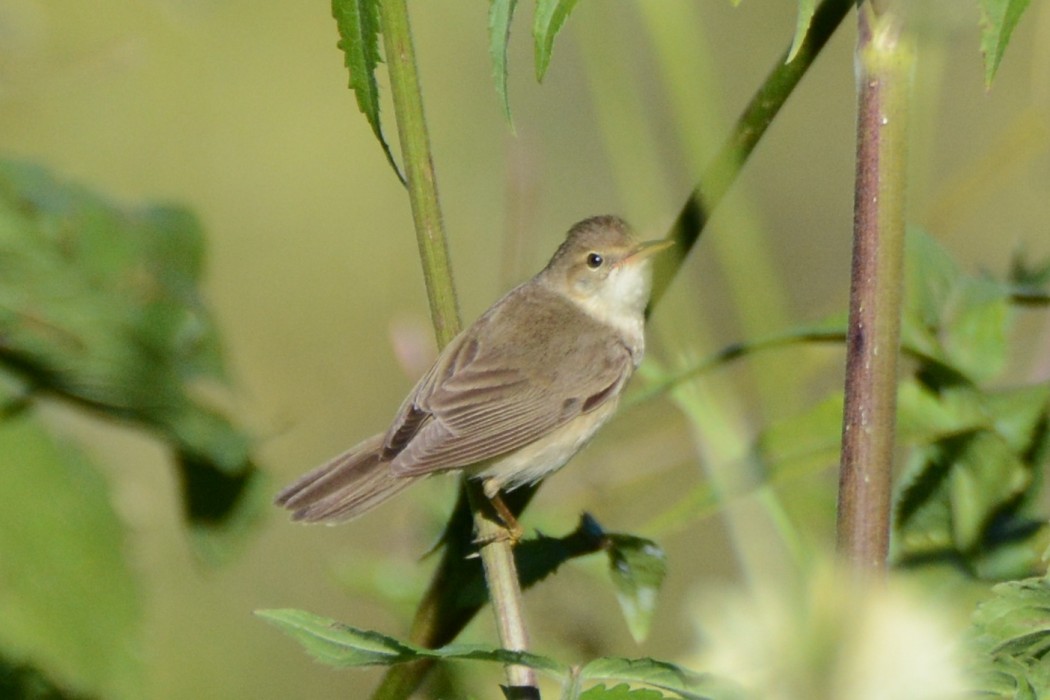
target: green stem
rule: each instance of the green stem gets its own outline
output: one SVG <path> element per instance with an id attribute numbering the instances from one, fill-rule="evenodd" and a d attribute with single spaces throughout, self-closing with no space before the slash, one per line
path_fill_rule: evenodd
<path id="1" fill-rule="evenodd" d="M 455 337 L 461 326 L 448 249 L 439 202 L 428 134 L 423 109 L 422 98 L 405 0 L 381 0 L 380 4 L 380 20 L 394 106 L 420 256 L 431 314 L 439 346 L 443 347 Z"/>
<path id="2" fill-rule="evenodd" d="M 431 313 L 439 346 L 444 347 L 457 335 L 461 326 L 437 190 L 407 9 L 406 0 L 383 0 L 380 4 L 380 20 L 412 210 Z M 520 586 L 511 544 L 505 528 L 488 516 L 483 504 L 484 496 L 470 498 L 475 530 L 486 544 L 480 550 L 500 640 L 503 647 L 515 650 L 526 650 L 528 637 L 524 624 Z M 524 666 L 508 665 L 506 669 L 508 684 L 522 698 L 539 697 L 534 671 Z M 383 681 L 375 697 L 401 697 L 391 693 L 408 688 L 402 681 Z M 469 482 L 466 487 L 472 496 L 480 486 Z M 420 666 L 421 673 L 426 673 L 426 666 Z"/>
<path id="3" fill-rule="evenodd" d="M 739 117 L 729 138 L 722 146 L 681 209 L 667 236 L 676 240 L 677 255 L 662 255 L 655 259 L 654 283 L 651 306 L 659 302 L 681 265 L 682 260 L 696 243 L 712 211 L 719 203 L 781 108 L 853 5 L 853 0 L 823 0 L 814 13 L 808 34 L 793 59 L 787 62 L 788 50 L 784 52 Z"/>
<path id="4" fill-rule="evenodd" d="M 892 11 L 879 15 L 873 7 L 865 4 L 858 13 L 859 35 L 858 42 L 859 94 L 853 261 L 852 267 L 837 530 L 839 552 L 860 575 L 879 575 L 885 570 L 889 539 L 891 479 L 894 438 L 903 266 L 906 131 L 909 79 L 914 57 L 901 36 L 901 29 Z"/>

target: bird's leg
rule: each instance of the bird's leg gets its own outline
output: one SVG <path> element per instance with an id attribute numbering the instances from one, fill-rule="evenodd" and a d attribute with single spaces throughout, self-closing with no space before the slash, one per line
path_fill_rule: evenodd
<path id="1" fill-rule="evenodd" d="M 517 544 L 522 539 L 524 531 L 518 520 L 503 500 L 501 496 L 498 484 L 494 479 L 486 479 L 483 484 L 483 491 L 490 504 L 505 528 L 504 533 L 512 546 Z M 502 535 L 497 539 L 503 539 Z"/>

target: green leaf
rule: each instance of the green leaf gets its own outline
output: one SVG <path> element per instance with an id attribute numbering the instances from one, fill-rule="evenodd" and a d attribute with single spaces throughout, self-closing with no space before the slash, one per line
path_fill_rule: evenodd
<path id="1" fill-rule="evenodd" d="M 919 447 L 912 452 L 898 486 L 895 502 L 895 555 L 900 560 L 946 556 L 968 563 L 976 575 L 992 579 L 1030 574 L 1037 561 L 1038 543 L 1035 536 L 1044 529 L 1038 497 L 1050 443 L 1050 385 L 1037 385 L 984 393 L 969 385 L 950 385 L 939 392 L 919 383 L 905 382 L 900 393 L 903 422 L 921 421 L 907 432 L 909 439 L 919 440 Z"/>
<path id="2" fill-rule="evenodd" d="M 311 656 L 326 664 L 343 667 L 386 666 L 416 661 L 424 658 L 485 661 L 506 664 L 519 664 L 562 675 L 568 671 L 565 666 L 549 658 L 527 652 L 517 652 L 481 646 L 451 645 L 436 650 L 426 649 L 371 631 L 358 629 L 305 611 L 290 609 L 256 611 L 256 615 L 273 624 L 300 643 Z"/>
<path id="3" fill-rule="evenodd" d="M 800 49 L 807 35 L 816 7 L 816 0 L 798 0 L 798 8 L 795 32 L 787 57 L 786 61 L 789 62 L 793 60 Z"/>
<path id="4" fill-rule="evenodd" d="M 512 19 L 518 0 L 490 0 L 489 22 L 490 54 L 493 66 L 493 74 L 497 93 L 501 101 L 505 117 L 508 122 L 512 124 L 508 87 L 508 48 Z"/>
<path id="5" fill-rule="evenodd" d="M 41 670 L 25 664 L 11 663 L 0 655 L 0 698 L 15 700 L 92 700 L 90 695 L 78 693 L 67 688 L 60 688 Z"/>
<path id="6" fill-rule="evenodd" d="M 812 472 L 837 462 L 841 444 L 843 397 L 839 391 L 830 395 L 799 413 L 771 424 L 762 431 L 756 443 L 756 450 L 769 471 L 777 477 L 788 477 Z"/>
<path id="7" fill-rule="evenodd" d="M 339 36 L 338 48 L 344 53 L 344 63 L 349 72 L 349 86 L 354 92 L 360 111 L 364 114 L 381 146 L 390 165 L 403 185 L 407 183 L 397 163 L 381 129 L 379 92 L 375 74 L 376 67 L 382 60 L 379 47 L 380 26 L 379 13 L 379 0 L 332 0 L 332 12 L 337 24 Z"/>
<path id="8" fill-rule="evenodd" d="M 981 690 L 1002 698 L 1047 698 L 1050 687 L 1050 623 L 1050 585 L 1044 577 L 999 584 L 992 588 L 993 597 L 979 605 L 974 615 L 971 631 L 974 675 L 981 683 L 973 690 Z"/>
<path id="9" fill-rule="evenodd" d="M 668 697 L 658 691 L 651 689 L 634 689 L 627 684 L 619 684 L 608 689 L 602 683 L 589 689 L 578 696 L 579 700 L 664 700 Z"/>
<path id="10" fill-rule="evenodd" d="M 899 383 L 897 402 L 898 413 L 897 426 L 901 442 L 922 443 L 932 442 L 944 437 L 990 426 L 981 392 L 974 385 L 964 384 L 942 387 L 936 390 L 923 382 L 908 378 Z"/>
<path id="11" fill-rule="evenodd" d="M 654 541 L 629 535 L 614 534 L 608 536 L 609 572 L 617 591 L 617 597 L 633 638 L 638 642 L 643 641 L 648 635 L 657 601 L 657 595 L 666 574 L 667 561 L 665 552 Z"/>
<path id="12" fill-rule="evenodd" d="M 142 604 L 137 584 L 124 555 L 127 545 L 124 529 L 113 509 L 105 482 L 81 454 L 52 440 L 28 410 L 0 421 L 0 452 L 4 466 L 4 486 L 0 491 L 0 625 L 0 657 L 44 671 L 52 682 L 77 693 L 109 698 L 143 698 L 141 643 Z"/>
<path id="13" fill-rule="evenodd" d="M 738 696 L 738 690 L 732 685 L 709 674 L 700 674 L 668 662 L 647 658 L 632 659 L 612 657 L 603 657 L 588 662 L 579 671 L 579 678 L 583 680 L 603 680 L 615 682 L 639 683 L 675 693 L 690 700 L 707 700 L 711 698 L 730 698 Z"/>
<path id="14" fill-rule="evenodd" d="M 985 58 L 985 73 L 986 85 L 990 87 L 996 73 L 1012 34 L 1022 14 L 1029 4 L 1029 0 L 979 0 L 981 15 L 981 50 Z"/>
<path id="15" fill-rule="evenodd" d="M 568 16 L 577 4 L 577 0 L 537 0 L 533 31 L 535 46 L 535 57 L 537 81 L 542 82 L 549 64 L 555 37 L 561 29 Z"/>
<path id="16" fill-rule="evenodd" d="M 309 654 L 321 662 L 335 666 L 349 666 L 391 665 L 421 658 L 418 648 L 372 631 L 357 629 L 304 611 L 292 609 L 256 611 L 257 615 L 270 622 L 300 643 Z"/>
<path id="17" fill-rule="evenodd" d="M 1002 505 L 1018 496 L 1030 484 L 1031 474 L 1019 458 L 1014 454 L 1000 437 L 988 431 L 979 431 L 970 436 L 960 453 L 952 471 L 949 488 L 954 545 L 961 550 L 968 550 L 976 546 L 992 516 Z"/>
<path id="18" fill-rule="evenodd" d="M 44 169 L 26 164 L 0 160 L 0 364 L 21 382 L 27 393 L 46 392 L 161 436 L 185 459 L 180 459 L 190 522 L 216 528 L 245 513 L 247 487 L 258 480 L 249 456 L 250 438 L 200 396 L 221 395 L 225 380 L 219 336 L 199 291 L 203 265 L 204 235 L 198 222 L 188 211 L 170 206 L 127 207 L 115 205 L 85 188 L 59 181 Z M 209 481 L 233 483 L 236 487 L 202 494 L 196 487 Z M 208 510 L 197 507 L 202 498 L 212 503 Z"/>
<path id="19" fill-rule="evenodd" d="M 1010 306 L 1011 285 L 983 277 L 964 275 L 948 254 L 934 238 L 917 229 L 911 229 L 906 240 L 906 302 L 902 322 L 902 341 L 906 347 L 975 382 L 992 378 L 1002 370 L 1008 353 L 1007 334 L 1012 318 Z"/>

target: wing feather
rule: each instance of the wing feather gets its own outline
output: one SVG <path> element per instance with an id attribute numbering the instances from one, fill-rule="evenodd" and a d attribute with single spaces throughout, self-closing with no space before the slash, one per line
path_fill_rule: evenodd
<path id="1" fill-rule="evenodd" d="M 600 325 L 565 299 L 553 293 L 546 298 L 512 293 L 451 343 L 404 404 L 385 442 L 392 472 L 401 477 L 466 466 L 504 454 L 535 441 L 583 413 L 594 410 L 615 396 L 634 370 L 633 355 L 616 333 Z M 573 322 L 564 323 L 566 313 Z"/>

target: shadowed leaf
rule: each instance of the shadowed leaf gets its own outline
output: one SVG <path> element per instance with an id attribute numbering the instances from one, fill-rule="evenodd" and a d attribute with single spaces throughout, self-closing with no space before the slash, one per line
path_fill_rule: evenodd
<path id="1" fill-rule="evenodd" d="M 608 536 L 609 571 L 616 589 L 618 599 L 633 638 L 639 643 L 647 637 L 656 606 L 658 593 L 666 573 L 667 560 L 664 552 L 654 541 L 629 535 L 615 534 Z"/>

